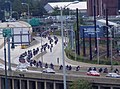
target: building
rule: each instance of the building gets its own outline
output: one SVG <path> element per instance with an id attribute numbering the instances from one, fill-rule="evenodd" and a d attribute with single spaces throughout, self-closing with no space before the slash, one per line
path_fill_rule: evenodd
<path id="1" fill-rule="evenodd" d="M 104 16 L 105 14 L 106 7 L 108 10 L 108 15 L 111 16 L 119 14 L 118 13 L 118 0 L 87 0 L 87 11 L 89 16 L 93 16 L 94 14 L 94 1 L 95 3 L 96 13 L 97 17 L 99 15 L 100 16 Z"/>
<path id="2" fill-rule="evenodd" d="M 118 0 L 118 9 L 120 15 L 120 0 Z"/>
<path id="3" fill-rule="evenodd" d="M 77 7 L 81 13 L 86 13 L 87 9 L 87 2 L 85 1 L 83 1 L 75 4 L 68 5 L 71 4 L 69 3 L 73 3 L 71 2 L 59 2 L 49 3 L 44 6 L 45 10 L 49 13 L 51 13 L 55 10 L 53 9 L 57 7 L 60 8 L 62 7 L 63 9 L 65 6 L 70 5 L 66 8 L 69 8 L 71 10 L 76 10 Z"/>

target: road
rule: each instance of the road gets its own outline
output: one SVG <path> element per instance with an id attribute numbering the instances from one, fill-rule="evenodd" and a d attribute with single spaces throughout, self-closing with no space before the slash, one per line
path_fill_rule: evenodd
<path id="1" fill-rule="evenodd" d="M 53 49 L 51 53 L 49 49 L 47 49 L 47 53 L 44 55 L 43 56 L 43 62 L 45 63 L 49 63 L 47 64 L 53 63 L 54 65 L 61 65 L 62 63 L 62 57 L 61 59 L 62 51 L 61 49 L 62 45 L 61 39 L 62 38 L 58 37 L 59 40 L 57 45 L 53 44 Z M 15 48 L 10 50 L 11 59 L 11 63 L 18 64 L 19 64 L 19 59 L 18 61 L 20 54 L 21 54 L 25 52 L 26 51 L 30 50 L 34 48 L 38 48 L 37 47 L 41 48 L 41 37 L 35 37 L 36 41 L 37 42 L 33 43 L 34 45 L 31 44 L 31 46 L 26 48 L 27 49 L 21 49 L 21 45 L 19 45 L 15 46 Z M 0 59 L 4 60 L 4 47 L 1 47 L 0 52 Z M 48 43 L 48 39 L 46 38 L 42 38 L 42 44 L 47 43 Z M 7 45 L 6 43 L 6 53 L 8 57 Z M 1 37 L 1 45 L 3 43 L 3 39 Z M 59 64 L 57 62 L 57 58 L 59 58 Z M 66 65 L 69 64 L 71 63 L 67 63 L 66 61 Z M 38 59 L 41 60 L 41 58 Z M 51 37 L 53 37 L 52 35 Z"/>
<path id="2" fill-rule="evenodd" d="M 48 49 L 47 52 L 43 57 L 43 62 L 45 63 L 49 63 L 47 64 L 53 63 L 55 65 L 62 65 L 63 64 L 62 55 L 62 42 L 61 37 L 58 37 L 58 39 L 59 39 L 57 44 L 55 44 L 57 45 L 53 44 L 53 49 L 51 53 Z M 66 60 L 65 64 L 67 65 L 71 65 L 71 64 L 70 62 L 69 64 Z M 57 62 L 57 58 L 59 58 L 59 63 Z M 76 65 L 75 64 L 73 65 L 72 63 L 72 66 Z M 52 37 L 53 37 L 53 36 L 52 35 Z"/>
<path id="3" fill-rule="evenodd" d="M 49 63 L 47 64 L 53 63 L 55 65 L 61 65 L 63 64 L 62 57 L 62 40 L 60 36 L 58 36 L 58 42 L 55 46 L 55 44 L 53 44 L 53 49 L 51 53 L 49 49 L 46 50 L 46 54 L 43 55 L 43 62 L 45 63 Z M 34 48 L 38 48 L 37 47 L 41 48 L 41 37 L 34 37 L 36 40 L 30 44 L 32 45 L 30 46 L 25 49 L 21 49 L 21 48 L 20 44 L 19 46 L 15 46 L 15 49 L 11 49 L 11 54 L 10 52 L 11 56 L 11 63 L 18 64 L 19 64 L 19 59 L 18 61 L 20 54 L 22 54 L 24 52 Z M 82 67 L 80 68 L 89 67 L 111 67 L 107 65 L 88 64 L 90 63 L 77 62 L 72 60 L 71 60 L 66 57 L 66 54 L 65 57 L 65 65 L 78 66 L 78 65 Z M 0 59 L 3 60 L 4 60 L 4 48 L 3 46 L 0 50 Z M 42 38 L 42 44 L 46 43 L 46 42 L 48 43 L 49 42 L 47 38 Z M 57 58 L 59 58 L 59 63 L 57 62 Z M 38 59 L 36 60 L 41 60 L 41 57 Z M 3 42 L 3 38 L 2 40 L 1 38 L 2 41 L 0 41 L 1 42 Z M 7 50 L 7 46 L 6 44 L 6 48 Z M 40 51 L 38 54 L 41 53 Z M 52 36 L 51 36 L 52 38 L 54 37 Z"/>

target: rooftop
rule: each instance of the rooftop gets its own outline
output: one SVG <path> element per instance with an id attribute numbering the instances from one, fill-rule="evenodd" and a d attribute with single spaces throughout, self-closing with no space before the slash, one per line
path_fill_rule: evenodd
<path id="1" fill-rule="evenodd" d="M 57 7 L 62 8 L 60 7 L 64 8 L 67 4 L 68 5 L 69 3 L 70 5 L 66 8 L 72 9 L 70 10 L 75 10 L 76 8 L 81 9 L 87 9 L 87 2 L 83 1 L 85 2 L 81 2 L 74 4 L 70 4 L 71 3 L 73 2 L 61 2 L 51 3 L 47 3 L 50 5 L 54 8 Z"/>
<path id="2" fill-rule="evenodd" d="M 63 8 L 68 5 L 68 4 L 69 6 L 67 8 L 69 8 L 70 10 L 76 10 L 77 7 L 79 10 L 87 10 L 87 2 L 86 1 L 81 1 L 82 2 L 76 3 L 76 4 L 70 4 L 70 3 L 72 3 L 72 2 L 54 2 L 54 3 L 48 3 L 48 4 L 46 4 L 44 8 L 48 11 L 50 10 L 52 12 L 53 11 L 53 8 L 58 7 L 58 8 L 61 8 L 61 7 Z M 70 4 L 70 5 L 69 5 Z"/>

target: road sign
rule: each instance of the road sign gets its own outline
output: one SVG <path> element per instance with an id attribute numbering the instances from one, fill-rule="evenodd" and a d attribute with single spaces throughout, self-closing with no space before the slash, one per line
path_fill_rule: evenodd
<path id="1" fill-rule="evenodd" d="M 84 29 L 84 34 L 85 38 L 89 38 L 89 35 L 90 33 L 92 38 L 95 37 L 95 27 L 93 26 L 80 26 L 80 37 L 83 38 L 83 31 Z M 102 33 L 104 33 L 102 28 L 101 30 L 97 24 L 96 29 L 96 35 L 97 33 L 99 38 L 104 37 L 104 34 Z"/>
<path id="2" fill-rule="evenodd" d="M 6 28 L 4 29 L 3 30 L 3 37 L 10 37 L 12 35 L 11 30 L 10 28 Z"/>
<path id="3" fill-rule="evenodd" d="M 33 26 L 39 26 L 40 24 L 39 19 L 37 18 L 32 18 L 29 22 L 30 25 Z"/>

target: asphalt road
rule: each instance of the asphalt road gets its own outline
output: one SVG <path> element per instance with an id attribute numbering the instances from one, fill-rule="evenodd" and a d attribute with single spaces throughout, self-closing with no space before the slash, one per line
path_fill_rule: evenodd
<path id="1" fill-rule="evenodd" d="M 62 43 L 61 38 L 62 37 L 58 36 L 58 43 L 55 45 L 53 42 L 53 48 L 51 53 L 49 49 L 47 49 L 45 54 L 43 55 L 43 62 L 45 63 L 49 63 L 47 64 L 53 63 L 55 65 L 61 65 L 63 64 L 62 55 Z M 18 59 L 21 53 L 22 54 L 24 52 L 34 48 L 38 48 L 37 47 L 41 48 L 41 37 L 35 37 L 36 41 L 31 44 L 31 46 L 30 46 L 25 49 L 21 49 L 21 46 L 15 46 L 15 49 L 11 49 L 11 54 L 10 52 L 11 56 L 11 63 L 15 64 L 19 64 L 19 60 Z M 79 62 L 74 61 L 67 58 L 65 54 L 65 65 L 68 65 L 75 66 L 75 67 L 79 65 L 80 67 L 84 69 L 85 67 L 85 69 L 89 67 L 106 67 L 110 68 L 112 66 L 108 65 L 103 65 L 91 64 L 87 63 Z M 4 61 L 4 48 L 3 46 L 0 50 L 0 59 Z M 42 44 L 47 43 L 45 42 L 49 43 L 48 39 L 46 38 L 42 38 Z M 40 60 L 42 61 L 41 57 L 40 56 L 37 60 L 37 61 Z M 59 58 L 59 63 L 57 62 L 57 58 Z M 7 43 L 6 45 L 6 50 L 7 48 Z M 113 66 L 116 67 L 120 67 L 118 66 Z M 41 52 L 38 53 L 38 54 L 39 55 Z M 52 36 L 51 36 L 52 38 L 54 37 Z M 2 40 L 1 42 L 3 42 Z M 34 57 L 33 58 L 34 60 Z"/>

